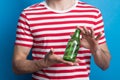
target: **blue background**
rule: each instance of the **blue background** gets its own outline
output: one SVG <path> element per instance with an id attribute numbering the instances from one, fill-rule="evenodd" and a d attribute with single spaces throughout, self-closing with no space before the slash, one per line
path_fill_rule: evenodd
<path id="1" fill-rule="evenodd" d="M 17 75 L 13 73 L 12 68 L 12 60 L 13 52 L 15 37 L 17 21 L 22 10 L 28 6 L 33 4 L 37 2 L 41 2 L 43 0 L 0 0 L 0 80 L 31 80 L 31 74 L 21 75 Z M 120 73 L 119 75 L 120 69 L 120 49 L 120 36 L 119 38 L 120 32 L 119 34 L 120 30 L 120 4 L 119 0 L 81 0 L 83 1 L 93 5 L 100 9 L 103 15 L 105 26 L 105 30 L 107 42 L 112 57 L 110 66 L 108 70 L 104 71 L 103 71 L 95 65 L 95 64 L 92 57 L 91 70 L 91 74 L 90 76 L 91 80 L 120 80 Z M 28 58 L 31 58 L 31 56 L 30 54 Z"/>

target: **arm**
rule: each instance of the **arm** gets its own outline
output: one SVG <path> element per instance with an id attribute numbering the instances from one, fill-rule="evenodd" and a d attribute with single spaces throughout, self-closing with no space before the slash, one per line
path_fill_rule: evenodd
<path id="1" fill-rule="evenodd" d="M 27 60 L 27 57 L 30 51 L 30 48 L 29 47 L 25 47 L 16 45 L 14 50 L 13 61 L 13 69 L 15 73 L 19 74 L 30 73 L 35 72 L 45 67 L 44 62 L 43 60 L 37 60 L 39 61 L 35 60 L 37 61 L 30 60 Z"/>
<path id="2" fill-rule="evenodd" d="M 31 73 L 38 71 L 44 68 L 46 68 L 54 64 L 61 63 L 63 63 L 69 65 L 78 65 L 79 61 L 79 59 L 77 59 L 74 63 L 67 61 L 63 60 L 63 58 L 58 56 L 59 55 L 55 55 L 54 52 L 54 50 L 52 49 L 46 54 L 44 59 L 38 60 L 27 60 L 27 57 L 30 51 L 30 48 L 29 47 L 25 47 L 16 45 L 14 50 L 13 63 L 13 69 L 16 74 L 20 74 Z"/>
<path id="3" fill-rule="evenodd" d="M 95 63 L 103 70 L 105 70 L 109 67 L 110 59 L 111 57 L 108 49 L 106 43 L 100 45 L 98 45 L 95 47 L 91 49 L 91 51 L 93 55 Z"/>
<path id="4" fill-rule="evenodd" d="M 95 39 L 95 37 L 93 29 L 88 30 L 86 27 L 82 27 L 84 28 L 80 28 L 82 33 L 82 36 L 81 45 L 86 48 L 90 49 L 90 50 L 93 55 L 95 63 L 103 70 L 105 70 L 109 67 L 110 59 L 111 57 L 108 49 L 106 43 L 100 44 L 99 46 L 98 41 L 102 35 L 102 33 L 99 33 Z"/>

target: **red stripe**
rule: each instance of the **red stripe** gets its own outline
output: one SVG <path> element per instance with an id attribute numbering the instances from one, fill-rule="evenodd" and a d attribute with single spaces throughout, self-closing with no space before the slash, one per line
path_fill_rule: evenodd
<path id="1" fill-rule="evenodd" d="M 77 8 L 96 8 L 92 6 L 82 6 L 78 5 Z"/>
<path id="2" fill-rule="evenodd" d="M 78 51 L 78 53 L 83 54 L 87 53 L 91 53 L 90 50 L 84 50 L 82 51 Z"/>
<path id="3" fill-rule="evenodd" d="M 64 39 L 54 40 L 50 39 L 52 40 L 42 40 L 38 41 L 34 40 L 35 43 L 44 43 L 42 42 L 46 43 L 44 42 L 50 43 L 63 42 L 68 42 L 68 39 Z M 43 36 L 36 36 L 38 37 L 33 37 L 36 38 L 41 38 Z M 66 45 L 66 44 L 65 43 L 65 45 Z"/>
<path id="4" fill-rule="evenodd" d="M 92 57 L 90 56 L 86 56 L 82 57 L 76 57 L 82 60 L 86 59 L 90 59 Z"/>
<path id="5" fill-rule="evenodd" d="M 33 40 L 32 39 L 22 38 L 16 37 L 16 40 L 24 41 L 33 42 Z"/>
<path id="6" fill-rule="evenodd" d="M 45 27 L 38 29 L 32 30 L 33 34 L 35 32 L 45 31 L 56 30 L 63 30 L 72 29 L 76 29 L 76 26 L 70 26 L 72 27 L 66 26 L 68 27 L 64 27 L 52 28 L 43 28 Z M 62 34 L 63 34 L 63 33 L 62 32 Z"/>
<path id="7" fill-rule="evenodd" d="M 25 10 L 26 14 L 28 14 L 27 11 L 30 11 L 41 10 L 39 11 L 44 10 L 47 8 L 43 7 L 40 7 L 42 8 L 34 8 Z"/>
<path id="8" fill-rule="evenodd" d="M 86 12 L 96 12 L 97 13 L 99 11 L 95 10 L 91 9 L 93 10 L 72 10 L 72 12 L 81 12 L 79 13 Z"/>
<path id="9" fill-rule="evenodd" d="M 99 44 L 99 45 L 104 44 L 107 42 L 105 41 L 100 43 Z"/>
<path id="10" fill-rule="evenodd" d="M 69 34 L 69 37 L 71 33 L 67 32 L 69 33 L 54 33 L 48 34 L 50 33 L 39 35 L 35 35 L 34 38 L 38 38 L 45 37 L 51 37 L 51 41 L 52 39 L 52 37 L 57 37 L 64 36 L 68 36 Z M 59 41 L 61 42 L 60 39 Z M 49 40 L 48 39 L 48 41 L 49 41 Z"/>
<path id="11" fill-rule="evenodd" d="M 50 73 L 65 73 L 78 72 L 84 72 L 88 70 L 86 69 L 73 69 L 71 70 L 42 70 L 43 72 Z"/>
<path id="12" fill-rule="evenodd" d="M 102 36 L 102 38 L 101 36 L 99 40 L 101 40 L 105 38 L 105 36 Z"/>
<path id="13" fill-rule="evenodd" d="M 70 65 L 66 64 L 55 64 L 50 67 L 70 67 Z M 90 64 L 90 62 L 85 62 L 83 63 L 79 63 L 80 66 L 86 66 L 86 64 Z M 71 67 L 72 67 L 72 66 L 71 65 Z"/>
<path id="14" fill-rule="evenodd" d="M 46 52 L 34 51 L 32 51 L 32 53 L 37 54 L 46 54 Z M 84 51 L 78 51 L 79 54 L 84 54 L 89 53 L 91 52 L 86 50 Z M 55 54 L 63 54 L 65 52 L 55 52 Z M 51 46 L 49 49 L 52 48 Z M 54 49 L 54 48 L 53 47 L 53 49 Z"/>
<path id="15" fill-rule="evenodd" d="M 96 36 L 98 35 L 102 32 L 103 33 L 105 32 L 103 31 L 99 32 L 93 34 Z"/>
<path id="16" fill-rule="evenodd" d="M 95 28 L 94 27 L 94 31 L 101 29 L 105 28 L 104 27 L 104 25 L 100 25 L 102 26 L 99 26 Z"/>
<path id="17" fill-rule="evenodd" d="M 32 47 L 38 49 L 36 48 L 40 49 L 38 48 L 47 49 L 53 48 L 54 49 L 62 48 L 66 48 L 66 45 L 61 45 L 63 46 L 34 46 Z"/>
<path id="18" fill-rule="evenodd" d="M 60 16 L 48 16 L 42 17 L 42 16 L 35 18 L 30 18 L 28 19 L 29 21 L 42 20 L 54 19 L 58 19 L 69 18 L 95 18 L 97 16 L 91 15 L 87 14 L 89 15 L 72 15 Z M 33 13 L 32 13 L 33 15 L 35 14 Z"/>
<path id="19" fill-rule="evenodd" d="M 31 45 L 19 43 L 15 43 L 15 45 L 18 45 L 26 47 L 30 47 L 31 49 L 32 45 Z"/>
<path id="20" fill-rule="evenodd" d="M 27 28 L 23 26 L 18 25 L 18 27 L 17 25 L 18 29 L 21 29 L 29 32 L 30 30 Z"/>
<path id="21" fill-rule="evenodd" d="M 33 13 L 25 13 L 28 15 L 34 15 L 47 14 L 55 14 L 55 13 L 51 11 L 41 12 L 34 12 L 34 11 L 33 9 Z M 73 10 L 70 12 L 82 12 L 80 13 L 85 12 L 99 12 L 96 10 Z"/>
<path id="22" fill-rule="evenodd" d="M 87 56 L 83 57 L 76 57 L 81 60 L 90 59 L 92 57 L 90 56 Z M 38 60 L 43 59 L 39 57 L 34 57 L 33 55 L 33 59 Z M 41 55 L 47 55 L 45 54 L 47 53 L 43 54 Z M 79 64 L 82 65 L 80 64 L 84 65 L 84 63 Z M 90 64 L 90 62 L 86 63 L 89 64 Z M 63 54 L 64 54 L 64 53 L 63 52 Z M 59 66 L 60 66 L 60 65 L 59 64 Z"/>
<path id="23" fill-rule="evenodd" d="M 99 15 L 95 17 L 98 18 L 102 17 L 102 14 L 99 14 Z"/>
<path id="24" fill-rule="evenodd" d="M 32 35 L 24 32 L 18 32 L 17 30 L 16 34 L 24 35 L 32 37 L 30 36 Z"/>
<path id="25" fill-rule="evenodd" d="M 18 22 L 23 24 L 26 25 L 28 24 L 24 21 L 19 19 L 19 21 Z"/>
<path id="26" fill-rule="evenodd" d="M 50 79 L 65 79 L 78 78 L 82 78 L 90 76 L 88 74 L 78 75 L 66 76 L 49 76 L 49 77 L 45 75 L 37 73 L 36 73 L 33 75 L 39 76 Z"/>
<path id="27" fill-rule="evenodd" d="M 98 21 L 94 24 L 97 25 L 103 22 L 103 20 L 99 20 L 101 21 Z"/>
<path id="28" fill-rule="evenodd" d="M 27 15 L 21 14 L 20 17 L 25 18 L 23 19 L 27 19 L 24 21 L 20 19 L 18 21 L 19 23 L 23 23 L 24 25 L 28 25 L 29 27 L 29 24 L 28 24 L 26 20 L 27 20 L 28 20 L 26 16 Z"/>
<path id="29" fill-rule="evenodd" d="M 21 17 L 25 19 L 26 19 L 26 15 L 24 15 L 23 13 L 19 16 Z"/>
<path id="30" fill-rule="evenodd" d="M 35 12 L 35 14 L 33 10 L 33 13 L 25 13 L 28 15 L 36 15 L 47 14 L 53 14 L 55 13 L 50 11 L 42 12 Z"/>

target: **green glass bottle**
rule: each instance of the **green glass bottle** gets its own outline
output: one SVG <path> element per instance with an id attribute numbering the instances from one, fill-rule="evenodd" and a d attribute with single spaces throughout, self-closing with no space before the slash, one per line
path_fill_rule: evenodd
<path id="1" fill-rule="evenodd" d="M 74 33 L 70 40 L 68 41 L 67 45 L 63 58 L 64 60 L 74 62 L 76 58 L 80 45 L 80 36 L 81 30 L 78 28 L 77 28 Z"/>

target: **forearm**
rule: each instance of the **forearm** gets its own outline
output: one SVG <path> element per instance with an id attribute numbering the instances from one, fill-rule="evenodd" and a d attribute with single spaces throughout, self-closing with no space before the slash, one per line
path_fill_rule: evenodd
<path id="1" fill-rule="evenodd" d="M 103 70 L 106 70 L 109 66 L 110 60 L 110 56 L 106 54 L 107 52 L 103 50 L 103 49 L 98 46 L 94 48 L 91 50 L 91 51 L 93 55 L 95 63 Z"/>
<path id="2" fill-rule="evenodd" d="M 44 60 L 42 59 L 40 60 L 34 60 L 36 61 L 30 60 L 18 60 L 14 62 L 13 63 L 13 69 L 15 73 L 20 74 L 31 73 L 41 70 L 41 69 L 46 67 L 45 63 L 44 65 Z"/>

